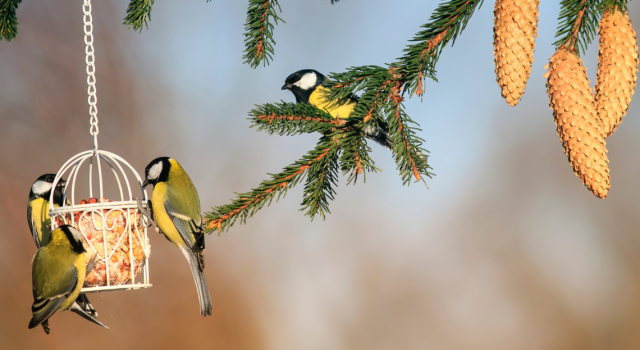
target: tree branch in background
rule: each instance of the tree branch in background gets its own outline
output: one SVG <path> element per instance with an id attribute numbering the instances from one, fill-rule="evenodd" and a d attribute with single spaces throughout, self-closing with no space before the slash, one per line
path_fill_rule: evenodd
<path id="1" fill-rule="evenodd" d="M 340 168 L 343 175 L 348 176 L 347 184 L 356 183 L 358 175 L 362 174 L 366 182 L 366 172 L 376 172 L 380 169 L 375 168 L 375 164 L 369 155 L 371 148 L 367 145 L 366 141 L 362 138 L 361 131 L 354 129 L 344 131 L 342 142 L 342 151 L 340 155 Z"/>
<path id="2" fill-rule="evenodd" d="M 0 40 L 4 39 L 10 41 L 16 37 L 18 29 L 17 28 L 18 24 L 17 20 L 16 11 L 18 7 L 22 0 L 0 0 Z"/>
<path id="3" fill-rule="evenodd" d="M 321 149 L 321 151 L 316 153 L 313 163 L 309 165 L 306 184 L 304 190 L 302 206 L 301 212 L 306 210 L 305 215 L 309 215 L 312 221 L 316 214 L 320 214 L 325 220 L 325 212 L 330 213 L 329 208 L 328 199 L 333 200 L 336 193 L 332 186 L 337 185 L 338 169 L 338 154 L 343 136 L 341 131 L 328 137 L 324 135 L 320 140 L 315 150 Z"/>
<path id="4" fill-rule="evenodd" d="M 440 4 L 431 16 L 430 21 L 422 26 L 423 30 L 417 33 L 411 41 L 418 43 L 408 46 L 404 51 L 405 53 L 397 65 L 405 77 L 406 85 L 402 88 L 412 94 L 420 95 L 424 94 L 423 81 L 426 77 L 436 80 L 435 68 L 441 52 L 448 43 L 452 40 L 452 45 L 465 28 L 477 8 L 482 6 L 483 0 L 450 0 Z"/>
<path id="5" fill-rule="evenodd" d="M 148 30 L 148 23 L 150 20 L 152 7 L 155 0 L 131 0 L 127 8 L 127 14 L 124 20 L 123 24 L 137 31 L 141 32 L 143 26 Z"/>
<path id="6" fill-rule="evenodd" d="M 628 12 L 627 1 L 628 0 L 601 0 L 599 8 L 599 9 L 602 15 L 605 12 L 610 10 L 613 11 L 617 11 Z"/>
<path id="7" fill-rule="evenodd" d="M 277 24 L 279 20 L 284 22 L 276 13 L 276 6 L 281 13 L 281 9 L 277 0 L 249 0 L 249 4 L 245 26 L 245 54 L 242 58 L 253 68 L 257 68 L 261 62 L 266 66 L 272 58 L 274 51 L 273 46 L 275 43 L 273 36 L 274 23 Z"/>
<path id="8" fill-rule="evenodd" d="M 265 205 L 270 205 L 273 199 L 279 200 L 281 196 L 285 196 L 288 189 L 298 184 L 307 172 L 311 174 L 305 186 L 303 205 L 303 210 L 307 210 L 306 214 L 313 219 L 316 214 L 325 215 L 325 210 L 328 210 L 327 198 L 333 199 L 335 192 L 331 186 L 336 183 L 337 154 L 342 136 L 342 129 L 321 138 L 317 146 L 299 160 L 285 168 L 283 172 L 276 174 L 271 174 L 271 179 L 261 182 L 259 186 L 249 192 L 238 194 L 236 199 L 229 204 L 212 208 L 210 212 L 204 213 L 205 229 L 209 233 L 215 230 L 221 232 L 229 229 L 239 218 L 242 223 L 246 223 L 246 219 L 251 217 Z"/>
<path id="9" fill-rule="evenodd" d="M 416 136 L 417 124 L 410 119 L 402 107 L 402 95 L 407 92 L 418 95 L 424 95 L 423 80 L 428 77 L 436 81 L 435 66 L 443 49 L 450 41 L 454 43 L 459 34 L 464 30 L 476 9 L 482 5 L 483 0 L 450 0 L 439 5 L 430 18 L 430 22 L 422 26 L 422 30 L 411 40 L 418 43 L 410 45 L 404 50 L 405 54 L 398 61 L 385 67 L 375 66 L 350 67 L 345 73 L 333 73 L 329 75 L 330 79 L 325 85 L 331 89 L 330 99 L 335 100 L 361 92 L 361 97 L 354 111 L 354 118 L 362 118 L 364 124 L 386 122 L 390 136 L 393 141 L 394 158 L 404 184 L 409 184 L 412 176 L 418 181 L 432 176 L 427 160 L 427 151 L 421 147 L 423 141 Z"/>
<path id="10" fill-rule="evenodd" d="M 598 21 L 602 13 L 602 11 L 599 0 L 562 0 L 558 28 L 556 35 L 558 39 L 553 45 L 575 51 L 579 55 L 580 51 L 585 52 L 588 44 L 590 44 L 597 32 L 598 25 Z"/>

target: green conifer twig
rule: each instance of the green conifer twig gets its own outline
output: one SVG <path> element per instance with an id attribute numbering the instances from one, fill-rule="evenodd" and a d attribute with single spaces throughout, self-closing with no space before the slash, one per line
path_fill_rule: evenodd
<path id="1" fill-rule="evenodd" d="M 245 26 L 245 54 L 242 58 L 253 68 L 257 68 L 262 63 L 266 66 L 272 58 L 274 51 L 273 46 L 275 43 L 273 36 L 274 23 L 276 24 L 280 21 L 285 22 L 276 14 L 276 6 L 280 12 L 282 12 L 277 0 L 249 0 L 249 4 Z"/>
<path id="2" fill-rule="evenodd" d="M 16 13 L 18 6 L 22 0 L 0 0 L 0 40 L 4 39 L 10 41 L 16 37 L 18 29 L 17 28 L 18 24 Z"/>
<path id="3" fill-rule="evenodd" d="M 605 11 L 621 11 L 624 13 L 628 12 L 627 1 L 628 0 L 602 0 L 600 4 L 600 11 L 603 15 Z"/>
<path id="4" fill-rule="evenodd" d="M 312 106 L 304 104 L 298 104 L 282 102 L 283 103 L 268 104 L 256 106 L 250 113 L 252 123 L 251 128 L 256 127 L 258 131 L 265 131 L 270 134 L 286 135 L 288 136 L 306 133 L 319 132 L 323 134 L 327 134 L 333 131 L 337 127 L 347 125 L 347 120 L 341 119 L 336 119 L 326 112 Z"/>
<path id="5" fill-rule="evenodd" d="M 327 197 L 333 198 L 334 193 L 330 185 L 335 182 L 335 173 L 334 169 L 335 155 L 339 148 L 342 130 L 339 130 L 327 136 L 323 136 L 318 144 L 313 150 L 291 165 L 286 167 L 283 172 L 276 174 L 270 174 L 271 179 L 261 182 L 259 186 L 249 192 L 237 194 L 237 198 L 229 204 L 215 207 L 211 211 L 204 214 L 205 231 L 209 233 L 215 230 L 221 232 L 228 229 L 239 219 L 242 223 L 246 223 L 246 219 L 251 217 L 265 205 L 270 205 L 273 199 L 277 200 L 286 195 L 287 190 L 299 183 L 311 167 L 315 176 L 311 182 L 307 181 L 305 192 L 304 209 L 308 209 L 306 214 L 313 217 L 317 212 L 324 216 Z M 321 196 L 313 187 L 314 180 L 326 194 Z M 320 173 L 326 174 L 327 178 L 317 182 Z M 329 162 L 329 169 L 327 170 L 327 162 Z"/>
<path id="6" fill-rule="evenodd" d="M 312 221 L 316 214 L 321 215 L 325 220 L 325 213 L 330 213 L 329 208 L 328 199 L 333 200 L 336 193 L 332 186 L 337 186 L 338 170 L 338 157 L 340 142 L 331 139 L 332 137 L 337 138 L 343 137 L 338 133 L 329 137 L 324 136 L 319 140 L 319 145 L 327 145 L 323 152 L 318 155 L 308 169 L 307 180 L 305 186 L 301 211 L 306 211 L 305 215 L 309 215 Z"/>
<path id="7" fill-rule="evenodd" d="M 602 14 L 602 10 L 599 0 L 562 0 L 558 28 L 556 35 L 558 39 L 553 45 L 575 51 L 580 56 L 580 51 L 585 52 L 588 44 L 590 44 L 597 32 L 599 19 Z"/>
<path id="8" fill-rule="evenodd" d="M 383 67 L 379 66 L 368 66 L 352 67 L 344 73 L 332 73 L 325 85 L 331 89 L 330 99 L 338 99 L 361 92 L 360 99 L 354 111 L 354 118 L 362 118 L 364 125 L 372 122 L 378 126 L 384 114 L 394 145 L 394 158 L 404 184 L 408 184 L 412 176 L 418 181 L 433 175 L 427 162 L 427 151 L 421 147 L 423 141 L 414 135 L 417 124 L 410 119 L 402 107 L 402 95 L 407 92 L 418 95 L 424 95 L 423 80 L 427 77 L 436 80 L 435 67 L 443 48 L 450 42 L 454 43 L 459 34 L 465 29 L 475 10 L 482 5 L 483 0 L 451 0 L 441 3 L 435 10 L 428 23 L 422 26 L 422 30 L 410 41 L 418 43 L 410 45 L 404 50 L 405 54 L 396 62 Z"/>
<path id="9" fill-rule="evenodd" d="M 341 147 L 342 151 L 340 155 L 340 168 L 343 175 L 348 176 L 347 185 L 353 183 L 355 184 L 359 175 L 363 173 L 364 181 L 366 181 L 366 172 L 376 172 L 380 170 L 375 167 L 374 161 L 370 158 L 369 153 L 371 149 L 367 144 L 366 140 L 362 136 L 361 131 L 357 129 L 353 129 L 345 131 Z"/>
<path id="10" fill-rule="evenodd" d="M 420 95 L 424 94 L 423 81 L 427 77 L 437 81 L 435 74 L 435 66 L 444 47 L 451 41 L 452 45 L 465 28 L 477 8 L 482 6 L 484 0 L 452 0 L 441 3 L 430 17 L 430 21 L 422 26 L 423 30 L 417 33 L 411 41 L 418 43 L 409 46 L 404 50 L 404 54 L 398 65 L 405 75 L 406 85 L 403 90 Z"/>
<path id="11" fill-rule="evenodd" d="M 123 24 L 128 26 L 128 27 L 140 32 L 142 31 L 143 26 L 148 29 L 148 23 L 151 19 L 151 11 L 155 0 L 131 0 L 127 8 L 127 14 L 125 18 Z"/>

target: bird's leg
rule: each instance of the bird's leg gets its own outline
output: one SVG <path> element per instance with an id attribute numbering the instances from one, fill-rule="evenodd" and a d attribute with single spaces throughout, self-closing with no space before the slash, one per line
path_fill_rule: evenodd
<path id="1" fill-rule="evenodd" d="M 87 274 L 94 269 L 98 261 L 98 256 L 99 255 L 95 254 L 86 265 L 86 272 Z"/>
<path id="2" fill-rule="evenodd" d="M 98 317 L 98 313 L 97 312 L 88 299 L 88 297 L 84 294 L 80 294 L 76 300 L 76 303 L 88 314 L 96 318 Z"/>
<path id="3" fill-rule="evenodd" d="M 149 199 L 147 202 L 147 208 L 145 209 L 142 204 L 144 202 L 140 199 L 136 198 L 133 199 L 137 202 L 138 209 L 142 215 L 146 218 L 147 223 L 146 228 L 150 227 L 153 225 L 156 232 L 161 233 L 161 232 L 154 219 L 153 214 L 152 207 L 152 203 Z"/>

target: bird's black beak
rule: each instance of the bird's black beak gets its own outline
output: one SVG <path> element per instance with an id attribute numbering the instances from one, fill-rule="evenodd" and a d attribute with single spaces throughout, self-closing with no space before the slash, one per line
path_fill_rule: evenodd
<path id="1" fill-rule="evenodd" d="M 146 180 L 142 183 L 142 187 L 144 188 L 149 185 L 149 183 L 148 179 L 144 179 Z"/>
<path id="2" fill-rule="evenodd" d="M 289 84 L 286 84 L 282 86 L 281 89 L 282 90 L 292 89 L 290 88 L 293 87 Z"/>
<path id="3" fill-rule="evenodd" d="M 60 179 L 57 184 L 56 187 L 65 187 L 67 182 L 66 180 Z"/>

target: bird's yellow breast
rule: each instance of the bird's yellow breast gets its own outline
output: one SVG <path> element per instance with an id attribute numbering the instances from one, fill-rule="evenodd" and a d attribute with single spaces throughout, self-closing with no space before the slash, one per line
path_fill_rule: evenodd
<path id="1" fill-rule="evenodd" d="M 78 272 L 78 281 L 76 286 L 67 299 L 61 306 L 60 310 L 68 310 L 73 304 L 79 295 L 83 286 L 86 275 L 86 264 L 84 254 L 79 254 L 76 258 L 74 264 Z"/>
<path id="2" fill-rule="evenodd" d="M 309 95 L 309 103 L 314 106 L 320 109 L 325 110 L 335 118 L 343 118 L 345 119 L 351 116 L 356 105 L 355 101 L 348 98 L 344 98 L 333 101 L 328 100 L 330 90 L 320 85 Z"/>
<path id="3" fill-rule="evenodd" d="M 169 240 L 180 247 L 185 245 L 184 241 L 172 221 L 168 215 L 164 206 L 164 202 L 167 194 L 167 185 L 163 181 L 155 185 L 151 198 L 153 214 L 157 225 Z"/>
<path id="4" fill-rule="evenodd" d="M 41 246 L 46 246 L 49 242 L 51 233 L 50 228 L 51 223 L 49 215 L 49 201 L 41 198 L 37 198 L 30 202 L 32 210 L 32 217 L 33 223 L 38 234 Z"/>

